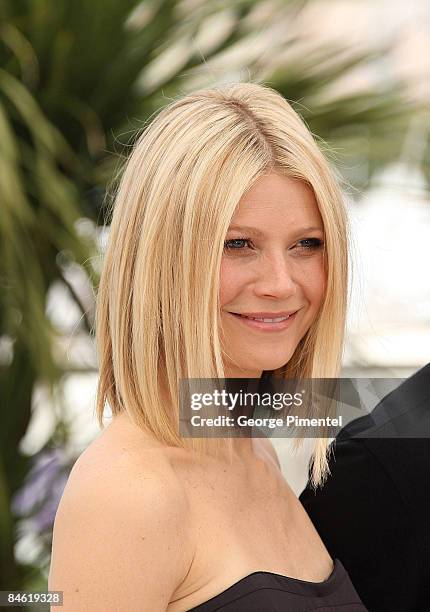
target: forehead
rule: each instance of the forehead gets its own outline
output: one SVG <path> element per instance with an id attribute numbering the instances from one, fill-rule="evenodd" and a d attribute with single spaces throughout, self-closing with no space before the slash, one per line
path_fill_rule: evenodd
<path id="1" fill-rule="evenodd" d="M 256 229 L 262 225 L 294 224 L 299 223 L 309 227 L 313 226 L 322 227 L 322 221 L 312 188 L 302 181 L 273 173 L 262 176 L 241 199 L 233 217 L 230 227 L 248 225 Z"/>

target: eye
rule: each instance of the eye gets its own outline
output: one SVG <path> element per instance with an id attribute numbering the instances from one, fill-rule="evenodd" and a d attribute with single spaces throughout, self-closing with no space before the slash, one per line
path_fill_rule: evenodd
<path id="1" fill-rule="evenodd" d="M 307 238 L 302 240 L 297 243 L 297 247 L 305 251 L 314 251 L 320 249 L 324 244 L 323 240 L 322 240 L 318 238 Z"/>
<path id="2" fill-rule="evenodd" d="M 224 250 L 229 251 L 236 250 L 244 250 L 245 243 L 250 249 L 250 240 L 245 238 L 236 238 L 234 239 L 226 240 L 224 243 Z"/>

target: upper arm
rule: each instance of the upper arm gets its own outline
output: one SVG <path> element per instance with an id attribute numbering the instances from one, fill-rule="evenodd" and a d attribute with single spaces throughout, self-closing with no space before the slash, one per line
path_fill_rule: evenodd
<path id="1" fill-rule="evenodd" d="M 90 611 L 94 612 L 127 611 L 152 612 L 165 611 L 173 593 L 186 575 L 190 562 L 190 546 L 185 495 L 177 483 L 155 471 L 145 470 L 142 474 L 135 471 L 98 469 L 91 465 L 88 470 L 78 465 L 72 472 L 58 509 L 54 526 L 51 564 L 49 578 L 49 589 L 63 591 L 64 612 Z"/>

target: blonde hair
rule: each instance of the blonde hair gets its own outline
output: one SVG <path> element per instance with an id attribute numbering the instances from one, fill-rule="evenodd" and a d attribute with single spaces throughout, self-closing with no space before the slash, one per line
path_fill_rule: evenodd
<path id="1" fill-rule="evenodd" d="M 317 318 L 297 347 L 290 361 L 274 375 L 283 377 L 312 378 L 336 377 L 339 372 L 344 333 L 347 285 L 347 223 L 342 193 L 332 170 L 303 121 L 282 96 L 270 87 L 254 83 L 236 83 L 228 86 L 192 92 L 164 107 L 136 141 L 121 178 L 115 201 L 108 245 L 98 292 L 96 314 L 96 338 L 99 363 L 99 377 L 96 412 L 101 428 L 106 401 L 115 415 L 124 410 L 137 425 L 151 432 L 156 439 L 169 446 L 198 449 L 200 441 L 181 438 L 178 430 L 179 382 L 181 378 L 224 378 L 220 332 L 219 275 L 225 235 L 239 201 L 261 175 L 273 171 L 305 181 L 313 190 L 324 225 L 327 274 L 325 297 Z M 312 471 L 313 483 L 321 482 L 327 471 L 327 438 L 316 439 Z"/>

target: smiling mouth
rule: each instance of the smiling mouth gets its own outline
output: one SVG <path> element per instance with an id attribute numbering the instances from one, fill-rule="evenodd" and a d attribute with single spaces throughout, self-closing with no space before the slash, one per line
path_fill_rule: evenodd
<path id="1" fill-rule="evenodd" d="M 267 323 L 275 323 L 287 320 L 289 318 L 296 313 L 291 313 L 290 315 L 282 316 L 274 318 L 268 318 L 256 317 L 245 315 L 238 313 L 230 313 L 240 317 L 252 320 L 259 321 Z"/>
<path id="2" fill-rule="evenodd" d="M 298 311 L 296 311 L 287 315 L 270 318 L 268 317 L 253 317 L 249 315 L 243 315 L 238 313 L 230 312 L 228 313 L 249 328 L 261 331 L 269 331 L 267 332 L 280 331 L 286 329 L 292 325 L 295 320 Z"/>

